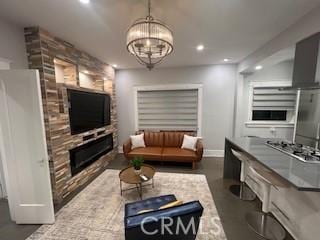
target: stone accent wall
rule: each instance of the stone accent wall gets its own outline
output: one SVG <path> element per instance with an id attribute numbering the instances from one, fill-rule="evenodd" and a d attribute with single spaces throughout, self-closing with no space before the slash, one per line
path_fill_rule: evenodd
<path id="1" fill-rule="evenodd" d="M 117 126 L 115 98 L 115 92 L 114 69 L 110 66 L 82 51 L 75 48 L 73 45 L 53 36 L 46 31 L 38 27 L 25 28 L 25 36 L 28 58 L 29 68 L 39 70 L 40 76 L 46 134 L 53 195 L 55 203 L 59 203 L 72 192 L 91 179 L 107 166 L 109 161 L 115 158 L 117 151 Z M 102 93 L 108 92 L 111 96 L 112 102 L 111 124 L 112 125 L 75 135 L 71 135 L 68 111 L 67 92 L 67 88 Z M 113 132 L 114 144 L 114 150 L 105 155 L 78 174 L 73 177 L 71 175 L 69 155 L 69 150 Z M 56 83 L 54 61 L 55 58 L 74 64 L 78 70 L 80 65 L 96 75 L 93 89 L 84 89 L 79 86 L 79 75 L 77 70 L 75 74 L 71 69 L 65 83 Z M 85 142 L 82 137 L 93 134 L 94 137 Z M 102 134 L 101 135 L 101 131 L 106 131 Z"/>
<path id="2" fill-rule="evenodd" d="M 75 85 L 76 87 L 79 83 L 77 76 L 77 74 L 76 70 L 72 67 L 65 67 L 64 70 L 65 77 L 64 79 L 66 84 L 71 85 Z"/>

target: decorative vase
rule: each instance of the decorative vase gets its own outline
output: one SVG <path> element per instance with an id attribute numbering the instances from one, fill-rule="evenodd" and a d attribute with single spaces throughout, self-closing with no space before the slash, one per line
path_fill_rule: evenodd
<path id="1" fill-rule="evenodd" d="M 134 169 L 135 174 L 137 175 L 141 175 L 142 169 L 141 171 L 141 167 L 140 169 L 136 170 L 138 169 Z"/>

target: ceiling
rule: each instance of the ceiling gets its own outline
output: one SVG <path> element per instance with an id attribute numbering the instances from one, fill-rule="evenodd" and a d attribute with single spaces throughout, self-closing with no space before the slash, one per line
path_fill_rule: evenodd
<path id="1" fill-rule="evenodd" d="M 290 61 L 294 62 L 295 52 L 295 46 L 290 46 L 290 47 L 283 49 L 268 57 L 257 63 L 244 71 L 242 72 L 245 73 L 252 73 L 256 72 L 255 67 L 260 65 L 261 66 L 266 69 L 283 62 Z"/>
<path id="2" fill-rule="evenodd" d="M 174 31 L 174 52 L 160 65 L 166 67 L 214 64 L 222 63 L 224 58 L 230 58 L 232 62 L 238 62 L 256 50 L 320 4 L 320 0 L 188 0 L 152 0 L 152 15 L 166 23 Z M 29 26 L 41 26 L 55 35 L 71 43 L 104 61 L 111 64 L 117 64 L 119 68 L 135 68 L 141 66 L 127 53 L 125 44 L 126 31 L 134 20 L 146 16 L 146 0 L 91 0 L 91 4 L 85 5 L 76 0 L 1 0 L 0 17 L 6 19 L 24 27 Z M 197 52 L 196 47 L 200 43 L 206 47 L 202 52 Z"/>

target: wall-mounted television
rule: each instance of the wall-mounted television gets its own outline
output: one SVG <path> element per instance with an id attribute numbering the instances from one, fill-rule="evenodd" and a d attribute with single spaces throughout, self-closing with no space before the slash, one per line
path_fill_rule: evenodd
<path id="1" fill-rule="evenodd" d="M 68 95 L 69 109 L 69 116 L 71 131 L 71 135 L 77 134 L 94 129 L 103 127 L 109 125 L 111 121 L 110 117 L 111 107 L 111 100 L 110 95 L 106 94 L 94 93 L 76 90 L 68 89 L 67 91 Z"/>

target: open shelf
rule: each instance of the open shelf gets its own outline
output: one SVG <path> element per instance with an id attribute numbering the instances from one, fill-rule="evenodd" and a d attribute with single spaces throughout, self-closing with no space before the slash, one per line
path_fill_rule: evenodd
<path id="1" fill-rule="evenodd" d="M 89 70 L 82 66 L 79 66 L 79 86 L 85 88 L 96 90 L 100 90 L 103 91 L 104 89 L 104 80 L 103 76 L 100 75 L 93 71 Z"/>
<path id="2" fill-rule="evenodd" d="M 65 84 L 74 86 L 93 90 L 106 91 L 108 92 L 112 86 L 112 82 L 110 81 L 104 76 L 100 74 L 93 70 L 91 70 L 83 66 L 73 64 L 57 58 L 55 58 L 54 61 L 55 71 L 56 83 Z"/>
<path id="3" fill-rule="evenodd" d="M 77 82 L 77 69 L 76 65 L 73 64 L 56 58 L 54 60 L 55 72 L 56 82 L 59 83 L 63 83 L 76 86 L 78 85 Z"/>

